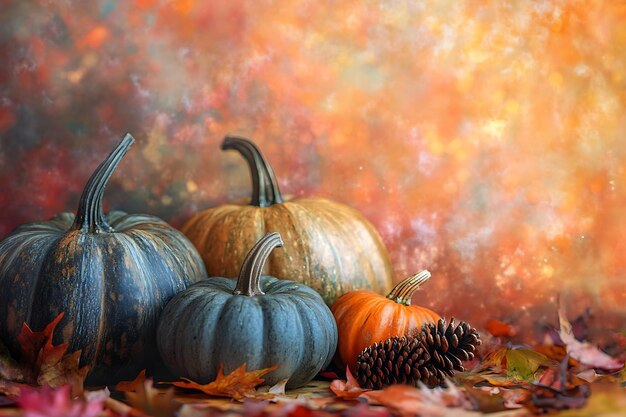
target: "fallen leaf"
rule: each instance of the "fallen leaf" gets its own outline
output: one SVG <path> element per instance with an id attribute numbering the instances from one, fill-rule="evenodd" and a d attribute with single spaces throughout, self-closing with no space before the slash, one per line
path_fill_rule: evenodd
<path id="1" fill-rule="evenodd" d="M 89 402 L 97 401 L 101 401 L 103 402 L 110 398 L 110 391 L 106 387 L 102 389 L 101 390 L 89 391 L 83 393 L 84 398 Z"/>
<path id="2" fill-rule="evenodd" d="M 540 367 L 545 366 L 553 365 L 554 361 L 542 354 L 531 349 L 525 348 L 515 348 L 503 347 L 491 354 L 485 361 L 484 366 L 488 368 L 490 366 L 495 366 L 505 370 L 508 378 L 520 381 L 531 381 L 535 380 L 535 374 Z M 485 379 L 490 378 L 486 374 Z"/>
<path id="3" fill-rule="evenodd" d="M 533 350 L 527 349 L 509 349 L 506 355 L 506 365 L 507 373 L 510 377 L 527 381 L 532 381 L 535 377 L 535 373 L 539 368 L 541 366 L 546 366 L 551 364 L 551 361 L 545 356 Z"/>
<path id="4" fill-rule="evenodd" d="M 258 388 L 253 392 L 245 396 L 249 399 L 268 400 L 272 400 L 276 401 L 282 399 L 287 399 L 286 394 L 286 384 L 289 379 L 287 378 L 278 382 L 273 386 L 262 386 Z"/>
<path id="5" fill-rule="evenodd" d="M 144 368 L 137 376 L 133 381 L 121 381 L 115 385 L 114 390 L 120 392 L 134 392 L 144 387 L 144 383 L 146 379 L 146 371 Z"/>
<path id="6" fill-rule="evenodd" d="M 369 406 L 365 404 L 359 404 L 356 406 L 352 407 L 344 412 L 342 415 L 344 417 L 391 417 L 391 413 L 387 408 L 383 407 Z"/>
<path id="7" fill-rule="evenodd" d="M 77 395 L 84 391 L 84 382 L 89 370 L 89 366 L 80 367 L 81 350 L 66 355 L 67 345 L 64 344 L 63 352 L 59 358 L 58 355 L 46 356 L 45 349 L 42 354 L 40 371 L 37 379 L 37 383 L 42 386 L 46 385 L 54 388 L 62 386 L 70 383 L 72 394 Z"/>
<path id="8" fill-rule="evenodd" d="M 495 337 L 502 337 L 509 338 L 515 336 L 518 332 L 517 328 L 510 324 L 496 319 L 491 319 L 485 324 L 485 328 L 489 333 Z"/>
<path id="9" fill-rule="evenodd" d="M 31 382 L 35 382 L 39 373 L 40 357 L 40 353 L 46 344 L 51 340 L 54 330 L 65 314 L 62 311 L 55 319 L 46 326 L 43 331 L 37 332 L 33 332 L 26 323 L 22 323 L 22 329 L 17 338 L 20 348 L 20 363 L 23 367 L 25 375 L 27 381 Z M 50 355 L 57 353 L 57 351 L 51 351 Z"/>
<path id="10" fill-rule="evenodd" d="M 80 367 L 81 350 L 67 355 L 69 344 L 63 343 L 55 346 L 52 341 L 54 332 L 57 326 L 65 314 L 61 313 L 40 332 L 33 332 L 27 324 L 23 323 L 21 332 L 17 338 L 20 348 L 20 369 L 25 383 L 57 388 L 69 384 L 73 395 L 82 394 L 84 381 L 89 370 L 88 367 Z"/>
<path id="11" fill-rule="evenodd" d="M 438 388 L 430 389 L 424 386 L 417 388 L 405 385 L 392 385 L 382 390 L 372 391 L 364 393 L 360 396 L 367 399 L 369 403 L 381 405 L 385 406 L 395 414 L 404 417 L 414 416 L 418 415 L 422 417 L 462 416 L 479 416 L 482 414 L 473 410 L 473 405 L 469 398 L 462 393 L 458 388 L 448 382 L 447 389 Z"/>
<path id="12" fill-rule="evenodd" d="M 543 374 L 538 382 L 533 384 L 531 391 L 531 404 L 535 407 L 537 412 L 544 412 L 548 411 L 570 409 L 584 407 L 591 392 L 587 383 L 581 379 L 568 372 L 568 358 L 566 357 L 558 367 L 553 367 L 546 370 Z"/>
<path id="13" fill-rule="evenodd" d="M 361 394 L 371 390 L 361 388 L 356 380 L 351 373 L 349 367 L 346 367 L 346 375 L 347 381 L 343 381 L 338 379 L 331 382 L 330 387 L 331 391 L 337 396 L 345 400 L 353 400 L 360 396 Z"/>
<path id="14" fill-rule="evenodd" d="M 174 399 L 174 389 L 170 388 L 164 391 L 156 389 L 153 384 L 152 379 L 148 378 L 143 380 L 143 384 L 137 385 L 135 390 L 125 392 L 125 397 L 132 406 L 146 415 L 154 417 L 175 417 L 177 412 L 183 405 Z M 141 372 L 139 376 L 143 374 Z"/>
<path id="15" fill-rule="evenodd" d="M 612 357 L 601 351 L 598 347 L 594 346 L 587 342 L 581 342 L 575 338 L 570 322 L 567 320 L 564 308 L 560 305 L 558 310 L 559 320 L 559 336 L 565 345 L 570 356 L 584 365 L 610 372 L 615 372 L 620 370 L 625 366 L 623 362 Z"/>
<path id="16" fill-rule="evenodd" d="M 247 397 L 254 396 L 256 392 L 255 387 L 264 382 L 262 376 L 276 369 L 278 366 L 252 371 L 246 372 L 246 365 L 245 363 L 226 376 L 223 373 L 223 366 L 220 367 L 215 381 L 203 385 L 195 382 L 187 378 L 180 378 L 184 381 L 173 382 L 170 384 L 183 388 L 199 390 L 209 395 L 228 397 L 238 400 L 242 400 Z"/>
<path id="17" fill-rule="evenodd" d="M 19 407 L 22 411 L 24 417 L 99 417 L 103 411 L 103 407 L 104 401 L 100 399 L 90 401 L 81 399 L 72 399 L 71 394 L 71 388 L 68 384 L 58 388 L 43 387 L 41 388 L 24 388 L 17 400 Z"/>
<path id="18" fill-rule="evenodd" d="M 25 387 L 31 387 L 27 385 L 6 380 L 0 379 L 0 394 L 12 397 L 16 397 L 20 395 L 21 389 Z"/>
<path id="19" fill-rule="evenodd" d="M 594 386 L 594 393 L 589 399 L 587 403 L 583 408 L 563 411 L 558 414 L 559 417 L 616 417 L 626 415 L 626 394 L 623 389 L 616 385 L 606 385 L 597 390 Z"/>
<path id="20" fill-rule="evenodd" d="M 10 353 L 4 344 L 0 340 L 0 378 L 3 379 L 13 381 L 23 381 L 24 377 L 22 370 L 19 364 L 11 357 Z"/>
<path id="21" fill-rule="evenodd" d="M 268 393 L 273 395 L 280 396 L 284 396 L 285 394 L 286 389 L 286 385 L 288 381 L 288 378 L 280 381 L 273 386 L 269 388 Z"/>

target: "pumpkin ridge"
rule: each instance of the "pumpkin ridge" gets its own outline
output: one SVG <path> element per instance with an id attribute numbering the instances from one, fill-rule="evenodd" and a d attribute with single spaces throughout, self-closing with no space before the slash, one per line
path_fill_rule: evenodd
<path id="1" fill-rule="evenodd" d="M 349 322 L 359 323 L 363 323 L 362 329 L 372 313 L 372 304 L 378 302 L 378 298 L 368 299 L 367 297 L 363 297 L 365 294 L 378 295 L 370 291 L 356 291 L 352 292 L 349 292 L 339 299 L 345 304 L 341 304 L 339 311 L 333 310 L 337 323 L 343 322 L 344 315 Z M 340 348 L 338 353 L 342 357 L 344 351 L 352 352 L 356 350 L 355 346 L 357 338 L 350 333 L 345 335 L 339 339 Z M 362 302 L 368 304 L 363 306 L 353 314 L 347 307 L 353 303 L 361 305 Z M 342 358 L 343 363 L 348 363 L 348 358 Z"/>
<path id="2" fill-rule="evenodd" d="M 50 241 L 39 250 L 46 255 L 37 258 L 31 257 L 29 261 L 33 263 L 39 261 L 38 265 L 33 265 L 30 276 L 35 278 L 29 279 L 28 287 L 29 289 L 28 298 L 24 304 L 28 308 L 24 315 L 24 319 L 19 321 L 21 323 L 16 323 L 18 327 L 23 323 L 29 323 L 32 327 L 33 301 L 41 273 L 43 267 L 48 254 L 52 249 L 64 236 L 60 234 L 54 235 L 50 232 Z M 19 257 L 27 245 L 28 241 L 22 242 L 16 241 L 17 245 L 13 249 L 13 253 L 8 264 L 13 267 L 12 262 L 19 261 Z M 0 273 L 0 277 L 11 276 L 5 273 L 4 268 L 5 262 L 3 261 L 1 265 Z M 14 338 L 8 342 L 14 344 L 17 351 L 16 339 Z M 31 247 L 28 252 L 31 253 L 35 250 Z M 37 239 L 37 235 L 33 237 L 37 240 L 45 240 L 43 239 Z M 7 288 L 3 284 L 0 288 Z M 16 281 L 14 285 L 19 285 Z M 18 268 L 17 264 L 14 268 Z"/>
<path id="3" fill-rule="evenodd" d="M 200 234 L 195 241 L 198 242 L 198 248 L 204 261 L 204 259 L 211 253 L 206 249 L 210 244 L 209 239 L 215 229 L 223 224 L 227 223 L 228 216 L 233 212 L 233 210 L 229 210 L 225 207 L 220 207 L 214 212 L 206 210 L 211 213 L 211 217 L 202 216 L 202 212 L 198 216 L 203 222 L 203 227 L 199 229 L 205 233 Z M 197 230 L 197 228 L 193 228 L 189 230 Z M 209 227 L 205 226 L 209 223 Z"/>
<path id="4" fill-rule="evenodd" d="M 377 230 L 374 228 L 366 217 L 355 209 L 349 206 L 342 205 L 340 210 L 334 207 L 338 204 L 329 200 L 324 200 L 320 206 L 328 217 L 339 225 L 339 229 L 344 231 L 344 236 L 348 236 L 352 240 L 351 243 L 354 247 L 364 247 L 364 243 L 361 239 L 362 236 L 369 240 L 368 244 L 375 244 L 378 250 L 366 252 L 362 250 L 362 257 L 361 261 L 367 265 L 367 271 L 373 276 L 377 278 L 370 284 L 373 284 L 371 290 L 376 293 L 387 292 L 393 275 L 390 264 L 382 259 L 374 259 L 371 254 L 375 254 L 386 253 L 387 251 Z M 355 274 L 357 281 L 351 283 L 351 288 L 346 290 L 360 289 L 367 286 L 368 281 L 360 276 Z M 374 271 L 380 269 L 380 265 L 385 267 L 385 274 L 380 276 L 375 276 Z M 362 230 L 358 235 L 354 233 L 354 230 Z M 362 270 L 359 275 L 368 276 Z M 342 220 L 337 216 L 334 213 L 340 213 Z M 375 261 L 380 263 L 377 268 Z"/>
<path id="5" fill-rule="evenodd" d="M 197 290 L 197 284 L 194 286 L 190 286 L 188 292 L 181 298 L 182 292 L 175 296 L 165 308 L 161 317 L 159 327 L 157 331 L 159 335 L 159 340 L 166 340 L 167 344 L 165 347 L 159 346 L 159 351 L 163 356 L 163 351 L 173 352 L 174 356 L 172 361 L 176 372 L 180 374 L 182 369 L 186 368 L 185 358 L 198 356 L 185 354 L 187 350 L 193 348 L 192 344 L 188 345 L 184 343 L 185 339 L 183 323 L 192 323 L 197 326 L 201 324 L 201 320 L 206 318 L 206 310 L 210 309 L 211 305 L 210 301 L 213 301 L 213 297 L 209 300 L 203 299 L 203 292 Z M 181 303 L 186 306 L 193 306 L 200 305 L 199 312 L 194 314 L 194 309 L 184 309 L 181 314 L 174 314 L 180 311 L 173 311 L 169 306 L 176 302 Z M 169 332 L 164 336 L 161 334 L 164 322 L 179 323 L 179 325 L 168 328 Z M 202 317 L 198 321 L 193 321 L 198 316 Z M 200 361 L 201 367 L 204 361 Z M 186 376 L 193 377 L 193 375 L 187 375 Z"/>
<path id="6" fill-rule="evenodd" d="M 198 297 L 199 303 L 204 306 L 198 311 L 203 314 L 202 319 L 196 325 L 201 325 L 199 333 L 203 332 L 212 334 L 213 345 L 217 346 L 224 337 L 219 337 L 218 330 L 219 326 L 224 325 L 223 315 L 227 313 L 226 306 L 228 299 L 227 297 L 231 295 L 232 289 L 229 285 L 228 292 L 221 293 L 217 292 L 212 298 L 203 300 L 202 294 Z M 222 358 L 215 367 L 211 360 L 219 349 L 214 348 L 210 351 L 203 354 L 191 343 L 188 347 L 185 343 L 183 350 L 183 365 L 184 369 L 198 368 L 198 377 L 206 379 L 206 375 L 201 374 L 215 374 L 220 365 L 224 365 Z M 180 326 L 182 330 L 177 336 L 177 342 L 185 341 L 186 336 L 184 327 Z M 198 367 L 197 358 L 203 358 L 199 369 Z M 190 308 L 191 315 L 193 315 L 194 310 Z M 222 299 L 227 301 L 222 302 L 216 302 Z M 192 316 L 191 320 L 198 320 Z M 194 354 L 185 354 L 190 351 Z M 215 320 L 211 321 L 212 317 Z"/>
<path id="7" fill-rule="evenodd" d="M 364 246 L 364 242 L 360 239 L 362 234 L 356 234 L 355 230 L 362 230 L 369 233 L 368 240 L 374 240 L 369 229 L 361 229 L 364 224 L 365 219 L 359 212 L 348 206 L 342 205 L 326 199 L 322 199 L 309 204 L 314 204 L 316 210 L 325 221 L 334 226 L 339 231 L 342 238 L 337 241 L 342 243 L 342 248 L 336 249 L 339 253 L 348 252 L 356 252 L 353 248 L 361 248 L 359 257 L 357 262 L 360 266 L 360 270 L 354 270 L 349 263 L 350 270 L 346 271 L 342 262 L 342 273 L 344 277 L 341 280 L 342 287 L 338 290 L 338 295 L 349 291 L 371 286 L 372 291 L 379 292 L 381 287 L 385 287 L 383 283 L 387 278 L 386 276 L 376 276 L 373 271 L 375 270 L 371 252 L 365 250 Z M 366 276 L 374 276 L 375 280 L 368 280 Z M 345 278 L 346 274 L 350 279 Z"/>
<path id="8" fill-rule="evenodd" d="M 270 206 L 265 210 L 262 217 L 265 233 L 276 231 L 280 231 L 280 234 L 287 243 L 283 248 L 283 256 L 291 256 L 303 261 L 303 264 L 306 269 L 302 274 L 302 276 L 308 277 L 311 270 L 311 250 L 308 241 L 309 234 L 304 234 L 304 229 L 298 230 L 296 223 L 297 214 L 292 211 L 293 208 L 298 206 L 291 201 L 288 201 L 283 203 Z M 280 267 L 280 261 L 278 256 L 268 259 L 269 266 L 268 271 L 269 274 L 277 277 L 285 276 Z M 273 214 L 276 219 L 282 219 L 278 212 L 282 212 L 287 214 L 289 220 L 281 220 L 278 224 L 271 227 L 267 226 L 275 223 L 268 221 L 269 214 Z M 318 285 L 305 278 L 300 282 L 315 289 Z M 292 246 L 290 242 L 298 242 L 298 247 Z M 284 228 L 290 229 L 285 233 L 282 229 Z M 304 248 L 305 243 L 308 248 Z"/>
<path id="9" fill-rule="evenodd" d="M 310 281 L 303 280 L 303 283 L 310 286 L 315 289 L 319 288 L 320 292 L 328 294 L 330 288 L 325 288 L 333 282 L 339 287 L 331 287 L 332 292 L 331 297 L 343 293 L 345 277 L 343 263 L 341 259 L 338 255 L 338 250 L 335 246 L 335 242 L 329 238 L 326 234 L 317 232 L 315 236 L 320 236 L 325 242 L 327 247 L 333 258 L 336 271 L 325 269 L 325 273 L 319 283 Z M 308 218 L 310 222 L 316 226 L 315 229 L 323 229 L 319 227 L 323 221 L 319 218 L 314 217 L 311 213 L 309 208 L 300 201 L 290 201 L 289 203 L 294 206 L 299 207 L 302 215 Z M 311 203 L 315 204 L 316 199 L 306 199 Z M 311 254 L 320 255 L 309 249 L 308 253 Z M 309 262 L 313 262 L 310 255 L 307 258 Z M 306 239 L 307 243 L 312 239 Z M 342 277 L 340 280 L 335 277 Z"/>

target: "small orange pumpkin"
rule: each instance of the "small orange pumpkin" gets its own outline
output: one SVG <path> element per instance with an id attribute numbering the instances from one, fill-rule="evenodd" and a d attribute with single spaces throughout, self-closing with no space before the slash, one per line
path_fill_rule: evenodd
<path id="1" fill-rule="evenodd" d="M 423 271 L 404 280 L 395 286 L 386 297 L 367 290 L 352 291 L 343 295 L 332 305 L 331 309 L 337 323 L 339 337 L 336 357 L 340 362 L 342 367 L 349 365 L 351 371 L 355 372 L 355 363 L 360 352 L 368 346 L 394 336 L 401 336 L 414 337 L 421 331 L 423 324 L 439 320 L 440 316 L 428 308 L 411 304 L 412 294 L 432 275 L 427 271 Z"/>

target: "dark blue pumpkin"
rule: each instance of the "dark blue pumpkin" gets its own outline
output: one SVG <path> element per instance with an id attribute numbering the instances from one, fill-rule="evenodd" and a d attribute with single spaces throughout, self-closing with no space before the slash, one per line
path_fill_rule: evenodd
<path id="1" fill-rule="evenodd" d="M 337 343 L 337 328 L 331 312 L 320 295 L 306 285 L 288 280 L 282 280 L 269 276 L 260 276 L 271 250 L 283 244 L 279 233 L 269 233 L 255 244 L 245 259 L 237 280 L 228 278 L 214 277 L 200 281 L 174 297 L 166 307 L 160 319 L 157 337 L 159 351 L 164 362 L 174 374 L 204 383 L 214 380 L 221 364 L 226 375 L 246 362 L 248 370 L 257 370 L 277 365 L 279 368 L 263 377 L 269 386 L 289 377 L 287 388 L 295 388 L 306 384 L 322 369 L 328 365 L 334 354 Z"/>
<path id="2" fill-rule="evenodd" d="M 19 355 L 18 335 L 24 322 L 35 330 L 40 330 L 61 312 L 65 314 L 55 333 L 54 343 L 68 342 L 70 351 L 82 350 L 81 364 L 91 366 L 88 382 L 94 384 L 109 384 L 132 377 L 159 357 L 154 348 L 159 313 L 172 296 L 206 275 L 203 263 L 192 244 L 179 232 L 155 216 L 128 214 L 118 211 L 103 215 L 102 204 L 104 189 L 114 170 L 134 140 L 128 134 L 96 170 L 88 182 L 81 197 L 77 214 L 65 213 L 47 221 L 22 225 L 0 242 L 0 335 L 15 356 Z"/>

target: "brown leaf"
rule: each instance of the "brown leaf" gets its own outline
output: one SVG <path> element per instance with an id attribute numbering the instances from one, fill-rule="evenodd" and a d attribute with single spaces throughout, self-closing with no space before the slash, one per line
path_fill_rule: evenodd
<path id="1" fill-rule="evenodd" d="M 45 327 L 43 331 L 37 332 L 33 332 L 27 324 L 23 323 L 21 332 L 17 338 L 20 348 L 20 363 L 23 368 L 27 382 L 35 382 L 39 373 L 39 363 L 40 352 L 48 342 L 51 344 L 52 336 L 56 327 L 63 317 L 64 313 L 62 311 L 56 318 Z M 57 353 L 57 351 L 51 351 L 50 355 Z M 62 347 L 64 345 L 58 345 Z"/>
<path id="2" fill-rule="evenodd" d="M 349 367 L 346 367 L 346 373 L 347 381 L 345 382 L 338 379 L 331 382 L 330 388 L 336 396 L 341 398 L 345 400 L 353 400 L 360 396 L 361 394 L 371 390 L 361 388 L 356 380 L 351 373 Z"/>
<path id="3" fill-rule="evenodd" d="M 50 356 L 46 356 L 46 350 L 42 351 L 41 360 L 41 365 L 37 382 L 40 385 L 44 386 L 46 385 L 54 388 L 69 384 L 73 395 L 78 395 L 84 391 L 84 381 L 89 370 L 89 366 L 80 367 L 81 350 L 66 355 L 67 345 L 64 344 L 63 352 L 59 358 L 58 352 Z"/>
<path id="4" fill-rule="evenodd" d="M 256 393 L 255 387 L 264 382 L 262 376 L 276 369 L 276 366 L 259 370 L 251 371 L 246 372 L 246 365 L 245 363 L 226 376 L 223 373 L 223 367 L 220 366 L 216 380 L 207 384 L 199 384 L 187 378 L 180 378 L 185 381 L 181 381 L 170 383 L 176 386 L 189 389 L 193 389 L 201 391 L 209 395 L 227 397 L 238 400 L 242 400 L 247 397 L 254 397 Z"/>
<path id="5" fill-rule="evenodd" d="M 426 387 L 418 388 L 405 385 L 392 385 L 382 390 L 372 391 L 362 394 L 362 397 L 367 399 L 369 403 L 382 405 L 388 408 L 394 413 L 404 417 L 420 415 L 422 417 L 459 416 L 478 416 L 482 414 L 473 411 L 473 405 L 467 396 L 461 391 L 453 385 L 449 383 L 446 390 L 440 388 L 430 389 Z"/>
<path id="6" fill-rule="evenodd" d="M 80 368 L 80 361 L 81 351 L 77 351 L 67 355 L 69 344 L 63 343 L 55 346 L 52 342 L 54 331 L 65 314 L 61 313 L 40 332 L 33 332 L 27 324 L 23 323 L 21 332 L 17 338 L 20 348 L 20 363 L 18 367 L 11 359 L 4 356 L 0 364 L 0 376 L 8 380 L 17 381 L 23 381 L 30 384 L 35 384 L 57 388 L 67 384 L 71 386 L 72 395 L 76 396 L 83 392 L 83 384 L 89 369 L 85 367 Z"/>
<path id="7" fill-rule="evenodd" d="M 0 340 L 0 379 L 12 381 L 22 381 L 24 377 L 22 370 L 19 364 L 11 357 L 10 353 L 4 344 Z"/>
<path id="8" fill-rule="evenodd" d="M 610 372 L 615 372 L 621 370 L 624 366 L 624 362 L 614 358 L 601 351 L 598 347 L 594 346 L 587 342 L 581 342 L 575 338 L 570 322 L 568 321 L 563 307 L 559 306 L 558 314 L 560 327 L 559 332 L 559 336 L 565 345 L 570 356 L 584 365 Z"/>
<path id="9" fill-rule="evenodd" d="M 6 380 L 0 379 L 0 394 L 12 397 L 16 397 L 20 395 L 21 390 L 25 387 L 30 387 L 27 385 Z"/>
<path id="10" fill-rule="evenodd" d="M 146 371 L 144 368 L 137 376 L 133 381 L 122 381 L 115 385 L 114 390 L 120 392 L 135 392 L 143 387 L 146 379 Z"/>
<path id="11" fill-rule="evenodd" d="M 577 408 L 584 407 L 591 392 L 588 384 L 568 371 L 568 361 L 565 357 L 560 366 L 547 369 L 542 375 L 539 381 L 532 386 L 531 393 L 531 405 L 539 412 Z"/>
<path id="12" fill-rule="evenodd" d="M 175 417 L 177 412 L 183 405 L 174 399 L 174 392 L 173 388 L 168 389 L 163 392 L 157 389 L 153 386 L 153 382 L 150 378 L 144 380 L 142 384 L 137 384 L 133 392 L 129 391 L 125 392 L 126 398 L 131 405 L 146 415 L 154 417 Z M 139 376 L 143 374 L 141 372 Z"/>

